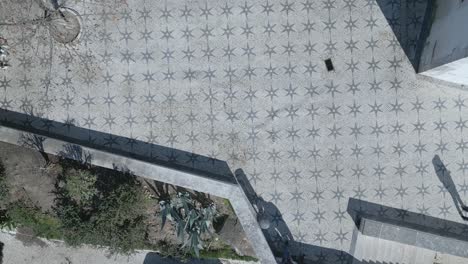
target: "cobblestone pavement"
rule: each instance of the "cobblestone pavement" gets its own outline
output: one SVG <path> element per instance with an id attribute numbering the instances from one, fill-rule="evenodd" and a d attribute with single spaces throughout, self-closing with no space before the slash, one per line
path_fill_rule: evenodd
<path id="1" fill-rule="evenodd" d="M 21 124 L 49 131 L 78 127 L 111 134 L 103 138 L 94 138 L 89 131 L 89 140 L 101 145 L 137 149 L 147 156 L 197 166 L 214 162 L 199 155 L 226 161 L 233 171 L 240 168 L 244 171 L 258 195 L 274 204 L 282 214 L 273 216 L 274 225 L 286 224 L 296 241 L 317 247 L 307 253 L 327 263 L 345 261 L 341 254 L 328 253 L 318 247 L 349 251 L 354 224 L 347 212 L 348 199 L 352 197 L 398 209 L 382 213 L 405 219 L 407 210 L 458 222 L 462 221 L 450 196 L 437 177 L 432 161 L 436 153 L 450 173 L 462 199 L 467 198 L 468 148 L 468 96 L 465 91 L 422 80 L 417 77 L 394 32 L 400 36 L 421 25 L 423 16 L 418 13 L 408 19 L 400 19 L 397 14 L 409 6 L 421 11 L 423 1 L 327 0 L 196 1 L 188 0 L 158 1 L 97 1 L 85 0 L 65 3 L 81 15 L 83 30 L 78 41 L 64 46 L 53 41 L 44 23 L 27 21 L 17 26 L 0 26 L 0 36 L 8 39 L 12 68 L 0 71 L 0 108 L 33 115 L 62 123 L 27 121 Z M 34 18 L 31 1 L 2 1 L 2 10 L 18 17 Z M 153 148 L 157 145 L 186 151 L 194 155 L 159 155 Z M 328 73 L 323 60 L 332 58 L 335 70 Z M 389 18 L 394 13 L 393 30 L 382 12 L 381 5 Z M 129 137 L 125 141 L 116 136 Z M 416 38 L 407 38 L 409 44 Z"/>

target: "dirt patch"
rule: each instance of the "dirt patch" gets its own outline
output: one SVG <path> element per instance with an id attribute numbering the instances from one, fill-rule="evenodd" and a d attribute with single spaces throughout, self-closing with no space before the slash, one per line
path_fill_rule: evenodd
<path id="1" fill-rule="evenodd" d="M 31 228 L 23 227 L 17 229 L 15 237 L 20 241 L 26 246 L 30 246 L 34 245 L 42 247 L 46 247 L 49 246 L 45 242 L 38 238 L 34 236 L 34 233 Z"/>
<path id="2" fill-rule="evenodd" d="M 10 186 L 10 192 L 12 201 L 23 199 L 31 201 L 38 206 L 44 211 L 50 211 L 54 202 L 54 196 L 53 192 L 55 188 L 54 186 L 57 175 L 62 171 L 60 167 L 52 165 L 47 165 L 45 159 L 39 152 L 14 145 L 5 143 L 0 143 L 0 159 L 4 165 L 7 184 Z"/>
<path id="3" fill-rule="evenodd" d="M 254 256 L 255 254 L 248 240 L 245 236 L 241 236 L 238 234 L 243 234 L 243 230 L 241 225 L 237 218 L 233 217 L 228 217 L 225 221 L 222 229 L 220 230 L 219 235 L 222 240 L 233 248 L 236 253 L 241 256 Z"/>
<path id="4" fill-rule="evenodd" d="M 146 240 L 148 244 L 157 246 L 163 244 L 173 252 L 177 251 L 181 244 L 177 237 L 174 223 L 168 221 L 162 229 L 159 201 L 167 200 L 179 193 L 188 192 L 193 200 L 205 207 L 214 203 L 220 217 L 213 223 L 215 231 L 212 238 L 204 234 L 201 239 L 207 239 L 204 248 L 211 251 L 225 250 L 226 246 L 231 247 L 239 256 L 254 256 L 254 253 L 232 208 L 227 200 L 191 190 L 163 183 L 142 178 L 137 178 L 142 184 L 142 189 L 149 201 L 145 207 L 146 217 Z M 5 168 L 6 181 L 10 189 L 10 202 L 21 201 L 27 201 L 36 206 L 43 212 L 48 212 L 52 215 L 56 215 L 52 209 L 55 202 L 58 180 L 67 171 L 57 156 L 42 154 L 35 150 L 0 142 L 0 158 Z M 16 237 L 26 245 L 38 245 L 42 247 L 48 245 L 34 236 L 34 232 L 29 228 L 20 228 Z"/>

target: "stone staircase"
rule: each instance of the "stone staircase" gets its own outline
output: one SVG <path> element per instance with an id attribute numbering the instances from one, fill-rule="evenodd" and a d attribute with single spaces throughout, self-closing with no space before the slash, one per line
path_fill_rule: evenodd
<path id="1" fill-rule="evenodd" d="M 464 258 L 456 256 L 445 254 L 419 247 L 371 236 L 367 236 L 359 232 L 356 239 L 354 254 L 354 260 L 353 264 L 468 264 L 468 258 Z"/>

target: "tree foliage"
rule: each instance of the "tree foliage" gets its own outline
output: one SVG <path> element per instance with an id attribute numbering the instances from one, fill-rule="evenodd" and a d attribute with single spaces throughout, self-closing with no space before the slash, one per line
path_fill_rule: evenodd
<path id="1" fill-rule="evenodd" d="M 57 239 L 61 238 L 61 226 L 59 220 L 47 213 L 42 212 L 41 209 L 33 205 L 28 204 L 23 201 L 18 201 L 13 203 L 9 204 L 8 209 L 8 222 L 17 227 L 26 227 L 30 228 L 33 232 L 35 236 L 43 237 L 50 239 Z"/>
<path id="2" fill-rule="evenodd" d="M 89 171 L 66 169 L 58 187 L 56 204 L 54 210 L 63 225 L 64 240 L 71 245 L 78 245 L 83 243 L 108 246 L 111 251 L 121 253 L 131 253 L 134 249 L 143 247 L 146 234 L 146 217 L 145 212 L 146 200 L 136 177 L 128 172 L 118 172 L 101 169 L 96 169 Z"/>
<path id="3" fill-rule="evenodd" d="M 64 187 L 71 199 L 84 206 L 89 205 L 96 196 L 97 192 L 96 186 L 97 176 L 88 170 L 82 170 L 70 169 L 65 178 L 65 183 Z"/>

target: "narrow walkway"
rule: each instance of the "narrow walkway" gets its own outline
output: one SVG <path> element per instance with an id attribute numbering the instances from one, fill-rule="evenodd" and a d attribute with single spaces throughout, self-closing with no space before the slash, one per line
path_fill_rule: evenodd
<path id="1" fill-rule="evenodd" d="M 109 256 L 109 253 L 104 249 L 97 249 L 92 247 L 86 246 L 78 248 L 71 248 L 66 246 L 63 242 L 56 241 L 38 240 L 40 239 L 26 241 L 17 237 L 13 234 L 1 231 L 0 234 L 0 241 L 4 244 L 3 249 L 3 264 L 79 264 L 83 263 L 90 264 L 158 264 L 162 263 L 167 264 L 180 264 L 181 262 L 161 257 L 155 253 L 147 251 L 139 251 L 130 256 L 116 255 Z M 186 264 L 253 264 L 256 262 L 249 262 L 229 260 L 199 260 L 186 262 Z"/>

